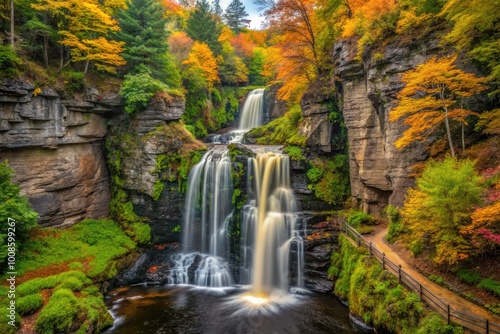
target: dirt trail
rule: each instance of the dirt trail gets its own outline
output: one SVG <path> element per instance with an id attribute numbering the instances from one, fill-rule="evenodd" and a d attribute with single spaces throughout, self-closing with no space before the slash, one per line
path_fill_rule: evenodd
<path id="1" fill-rule="evenodd" d="M 397 265 L 402 264 L 402 269 L 410 275 L 422 285 L 442 300 L 447 302 L 450 306 L 450 308 L 484 319 L 488 319 L 490 322 L 500 326 L 500 317 L 482 307 L 470 302 L 447 289 L 433 282 L 412 268 L 392 250 L 385 240 L 387 229 L 382 229 L 375 234 L 364 238 L 370 242 L 389 259 Z"/>

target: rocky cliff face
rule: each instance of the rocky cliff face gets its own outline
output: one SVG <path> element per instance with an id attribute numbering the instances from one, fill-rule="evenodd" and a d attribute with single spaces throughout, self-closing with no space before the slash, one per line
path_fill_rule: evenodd
<path id="1" fill-rule="evenodd" d="M 145 218 L 152 230 L 152 243 L 157 244 L 165 242 L 179 241 L 180 233 L 176 232 L 176 226 L 181 225 L 184 211 L 184 191 L 187 175 L 191 166 L 196 162 L 196 156 L 201 157 L 200 151 L 204 150 L 205 146 L 193 138 L 178 121 L 184 111 L 184 101 L 181 97 L 169 96 L 157 96 L 150 104 L 147 109 L 131 117 L 124 115 L 112 120 L 107 141 L 107 145 L 109 152 L 109 164 L 113 177 L 114 195 L 121 198 L 121 202 L 128 202 L 132 204 L 134 213 Z"/>
<path id="2" fill-rule="evenodd" d="M 377 214 L 388 204 L 401 206 L 408 188 L 414 185 L 412 166 L 427 159 L 429 155 L 423 144 L 419 142 L 413 144 L 404 150 L 397 150 L 392 143 L 400 137 L 406 128 L 402 121 L 389 122 L 388 116 L 396 101 L 396 96 L 403 87 L 401 80 L 401 73 L 414 68 L 439 51 L 437 40 L 429 38 L 419 46 L 410 44 L 402 45 L 395 43 L 387 45 L 380 53 L 371 52 L 364 61 L 355 60 L 357 41 L 345 40 L 338 43 L 334 47 L 335 81 L 338 97 L 342 102 L 342 110 L 348 133 L 351 187 L 353 203 L 367 212 Z M 376 61 L 373 54 L 377 54 Z"/>
<path id="3" fill-rule="evenodd" d="M 108 205 L 110 197 L 108 170 L 106 166 L 103 151 L 103 139 L 106 134 L 107 117 L 119 108 L 120 100 L 116 94 L 100 94 L 97 90 L 89 89 L 83 94 L 68 99 L 62 97 L 52 89 L 35 90 L 35 86 L 29 82 L 4 80 L 0 85 L 0 161 L 8 160 L 9 165 L 15 169 L 14 182 L 20 184 L 22 193 L 27 196 L 33 207 L 40 215 L 39 223 L 43 226 L 53 226 L 60 227 L 72 224 L 86 218 L 100 218 L 108 215 Z"/>

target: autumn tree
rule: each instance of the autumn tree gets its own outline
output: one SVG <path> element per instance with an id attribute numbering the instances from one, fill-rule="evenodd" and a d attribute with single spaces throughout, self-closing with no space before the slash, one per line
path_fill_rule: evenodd
<path id="1" fill-rule="evenodd" d="M 409 229 L 407 243 L 414 254 L 418 254 L 427 249 L 431 250 L 433 261 L 439 264 L 453 265 L 466 258 L 472 253 L 472 243 L 462 234 L 462 229 L 470 224 L 470 218 L 475 206 L 481 203 L 481 196 L 483 189 L 481 179 L 474 169 L 474 163 L 468 160 L 459 161 L 454 158 L 448 157 L 441 162 L 435 161 L 429 161 L 421 177 L 416 179 L 416 189 L 409 189 L 402 211 L 405 226 Z"/>
<path id="2" fill-rule="evenodd" d="M 220 30 L 212 12 L 209 3 L 205 0 L 198 0 L 196 4 L 196 9 L 192 12 L 187 21 L 186 31 L 188 36 L 194 40 L 200 42 L 205 43 L 215 55 L 219 55 L 221 52 L 221 45 L 217 42 L 220 32 Z"/>
<path id="3" fill-rule="evenodd" d="M 201 77 L 205 81 L 206 85 L 209 90 L 213 88 L 215 84 L 219 82 L 218 73 L 218 65 L 214 56 L 207 44 L 199 42 L 195 42 L 190 52 L 188 59 L 182 63 L 187 66 L 187 71 L 195 73 Z"/>
<path id="4" fill-rule="evenodd" d="M 64 56 L 63 47 L 69 47 L 71 56 L 70 61 L 77 62 L 85 62 L 85 67 L 84 72 L 87 71 L 90 62 L 94 62 L 98 69 L 114 72 L 115 67 L 123 65 L 126 61 L 119 55 L 122 50 L 122 43 L 109 39 L 109 32 L 120 30 L 117 21 L 111 16 L 115 11 L 124 6 L 124 1 L 119 1 L 113 2 L 106 7 L 96 0 L 82 2 L 74 0 L 64 2 L 52 0 L 38 0 L 32 4 L 32 7 L 48 16 L 54 17 L 53 24 L 57 26 L 59 38 L 58 42 L 61 46 L 60 69 L 64 66 Z M 49 34 L 49 30 L 44 28 L 45 34 Z"/>
<path id="5" fill-rule="evenodd" d="M 312 82 L 318 75 L 320 68 L 318 44 L 316 38 L 318 33 L 319 27 L 315 12 L 316 4 L 315 0 L 256 0 L 261 9 L 265 9 L 264 15 L 269 28 L 279 34 L 276 41 L 276 46 L 280 49 L 280 53 L 279 57 L 270 57 L 273 62 L 272 67 L 276 68 L 277 80 L 285 82 L 278 92 L 278 98 L 294 102 L 298 102 L 310 82 Z"/>
<path id="6" fill-rule="evenodd" d="M 122 54 L 127 62 L 127 67 L 130 73 L 139 73 L 145 70 L 150 71 L 154 78 L 164 81 L 168 78 L 167 67 L 167 56 L 168 46 L 167 42 L 168 34 L 165 28 L 166 20 L 164 16 L 165 9 L 158 0 L 129 0 L 127 9 L 121 10 L 118 17 L 121 29 L 116 35 L 117 39 L 125 43 L 125 49 Z"/>
<path id="7" fill-rule="evenodd" d="M 450 125 L 450 121 L 455 121 L 463 125 L 467 125 L 467 117 L 476 113 L 463 107 L 463 100 L 488 88 L 484 84 L 487 80 L 465 72 L 457 68 L 454 64 L 456 57 L 446 57 L 439 59 L 433 57 L 426 62 L 420 65 L 414 70 L 409 71 L 403 74 L 402 81 L 407 85 L 398 95 L 399 103 L 390 113 L 389 120 L 393 122 L 405 116 L 404 123 L 410 126 L 394 144 L 399 149 L 403 148 L 415 141 L 422 141 L 430 134 L 434 132 L 444 123 L 451 155 L 455 156 Z M 464 147 L 464 135 L 462 130 L 462 144 Z"/>
<path id="8" fill-rule="evenodd" d="M 443 8 L 441 14 L 452 23 L 452 29 L 445 37 L 446 41 L 453 43 L 458 50 L 463 50 L 468 51 L 472 56 L 483 64 L 489 69 L 491 81 L 500 87 L 500 62 L 498 60 L 500 56 L 500 10 L 498 10 L 500 4 L 499 0 L 448 0 Z M 499 87 L 494 93 L 500 93 Z"/>
<path id="9" fill-rule="evenodd" d="M 241 57 L 237 56 L 235 49 L 231 43 L 234 34 L 229 27 L 225 26 L 222 30 L 221 34 L 219 37 L 218 41 L 222 46 L 222 54 L 217 59 L 219 67 L 218 71 L 219 77 L 222 83 L 228 85 L 239 85 L 248 82 L 248 69 Z"/>
<path id="10" fill-rule="evenodd" d="M 239 0 L 232 0 L 228 6 L 224 15 L 224 18 L 227 25 L 237 34 L 240 32 L 241 28 L 245 27 L 245 20 L 249 13 L 246 13 L 244 4 Z"/>

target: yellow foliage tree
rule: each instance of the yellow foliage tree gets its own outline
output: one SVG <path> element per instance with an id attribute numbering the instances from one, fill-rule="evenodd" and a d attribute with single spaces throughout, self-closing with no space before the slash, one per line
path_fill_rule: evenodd
<path id="1" fill-rule="evenodd" d="M 481 179 L 474 170 L 474 163 L 468 160 L 459 161 L 448 156 L 443 162 L 429 161 L 421 177 L 416 180 L 416 188 L 408 191 L 401 213 L 404 219 L 404 223 L 410 232 L 405 239 L 411 250 L 415 254 L 420 254 L 426 249 L 430 250 L 433 261 L 439 264 L 446 264 L 453 265 L 468 257 L 473 251 L 473 246 L 462 230 L 470 224 L 470 216 L 475 206 L 481 203 L 481 197 L 483 189 Z"/>
<path id="2" fill-rule="evenodd" d="M 202 77 L 206 82 L 208 89 L 212 89 L 214 85 L 220 81 L 218 75 L 218 65 L 216 60 L 207 44 L 198 42 L 195 42 L 189 54 L 189 58 L 182 63 L 187 66 L 188 70 L 196 73 Z"/>
<path id="3" fill-rule="evenodd" d="M 71 0 L 67 1 L 45 0 L 39 0 L 31 6 L 37 10 L 48 13 L 53 16 L 58 18 L 59 32 L 60 38 L 59 43 L 69 48 L 71 53 L 71 61 L 75 62 L 84 61 L 86 73 L 90 61 L 94 61 L 99 69 L 113 72 L 116 66 L 124 65 L 125 61 L 120 54 L 123 50 L 123 43 L 117 42 L 109 39 L 108 35 L 110 31 L 115 31 L 119 30 L 118 22 L 111 15 L 120 8 L 124 8 L 125 4 L 124 0 L 119 0 L 107 1 L 102 4 L 97 0 L 87 1 L 81 1 Z"/>
<path id="4" fill-rule="evenodd" d="M 399 103 L 390 113 L 389 120 L 393 122 L 405 116 L 404 123 L 410 126 L 394 144 L 397 148 L 401 149 L 418 140 L 422 141 L 440 125 L 444 122 L 451 155 L 455 156 L 450 127 L 450 120 L 456 121 L 463 125 L 467 124 L 466 117 L 475 113 L 462 107 L 463 99 L 472 96 L 488 88 L 484 84 L 488 80 L 484 78 L 478 78 L 473 74 L 465 72 L 455 67 L 456 57 L 446 57 L 439 59 L 433 57 L 426 62 L 420 65 L 414 70 L 408 71 L 403 75 L 402 80 L 407 85 L 398 95 Z M 464 146 L 463 134 L 462 130 L 462 146 Z"/>

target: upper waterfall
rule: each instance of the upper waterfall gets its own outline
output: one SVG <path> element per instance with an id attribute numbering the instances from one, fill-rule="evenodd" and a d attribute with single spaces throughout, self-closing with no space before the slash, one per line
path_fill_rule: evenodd
<path id="1" fill-rule="evenodd" d="M 264 104 L 264 95 L 265 89 L 255 89 L 248 95 L 242 108 L 238 130 L 243 131 L 248 131 L 253 128 L 258 127 L 262 125 Z"/>

